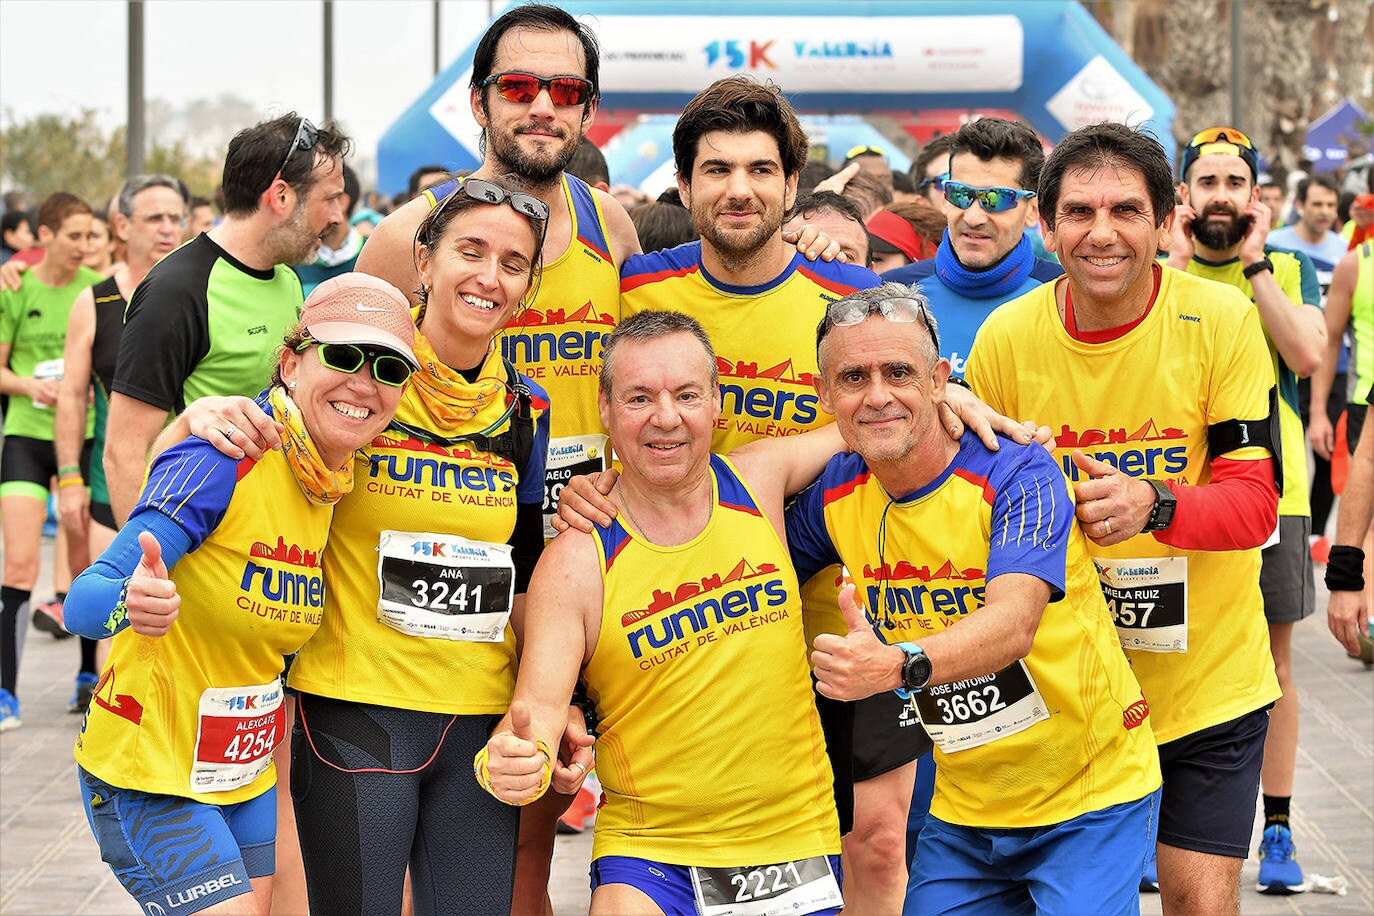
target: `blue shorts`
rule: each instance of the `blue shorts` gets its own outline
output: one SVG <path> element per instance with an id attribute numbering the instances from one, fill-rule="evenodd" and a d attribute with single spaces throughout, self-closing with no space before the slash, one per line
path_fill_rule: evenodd
<path id="1" fill-rule="evenodd" d="M 1098 914 L 1139 913 L 1139 878 L 1150 849 L 1161 794 L 1158 789 L 1138 801 L 1119 804 L 1040 828 L 982 829 L 957 826 L 929 816 L 918 840 L 904 905 L 904 915 L 958 913 L 962 916 L 1016 914 L 1091 912 Z"/>
<path id="2" fill-rule="evenodd" d="M 103 858 L 123 886 L 147 913 L 190 914 L 251 891 L 250 879 L 275 873 L 276 802 L 275 787 L 248 801 L 219 807 L 176 796 L 160 795 L 114 787 L 77 767 L 85 811 Z"/>
<path id="3" fill-rule="evenodd" d="M 689 867 L 672 865 L 640 858 L 620 856 L 601 856 L 591 863 L 590 874 L 592 891 L 604 884 L 624 884 L 635 888 L 650 897 L 666 916 L 695 916 L 697 910 Z M 828 856 L 838 884 L 843 887 L 840 856 Z M 817 916 L 832 916 L 839 913 L 839 908 L 814 911 Z"/>

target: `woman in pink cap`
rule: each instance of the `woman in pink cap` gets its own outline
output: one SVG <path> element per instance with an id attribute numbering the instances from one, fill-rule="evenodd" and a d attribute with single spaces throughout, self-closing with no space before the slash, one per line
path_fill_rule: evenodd
<path id="1" fill-rule="evenodd" d="M 318 286 L 285 339 L 271 383 L 255 402 L 280 430 L 282 448 L 255 457 L 230 458 L 204 439 L 186 438 L 155 457 L 136 508 L 109 548 L 71 587 L 65 623 L 71 630 L 92 638 L 115 637 L 75 748 L 84 807 L 104 859 L 131 896 L 149 913 L 193 913 L 226 905 L 236 912 L 268 913 L 275 865 L 276 778 L 271 751 L 286 735 L 282 677 L 284 657 L 296 652 L 320 627 L 324 610 L 323 556 L 335 505 L 354 488 L 354 452 L 376 437 L 392 419 L 418 362 L 407 300 L 396 288 L 372 277 L 349 273 Z M 209 437 L 227 443 L 240 431 L 226 426 Z"/>

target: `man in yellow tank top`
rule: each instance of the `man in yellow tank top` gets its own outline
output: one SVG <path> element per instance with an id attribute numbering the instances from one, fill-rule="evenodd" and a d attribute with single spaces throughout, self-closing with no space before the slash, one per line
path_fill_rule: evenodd
<path id="1" fill-rule="evenodd" d="M 611 494 L 620 517 L 592 533 L 569 531 L 549 544 L 530 584 L 522 665 L 512 709 L 475 762 L 479 780 L 497 797 L 518 805 L 580 774 L 554 764 L 549 749 L 563 732 L 570 696 L 580 674 L 599 723 L 598 763 L 605 799 L 594 830 L 591 913 L 723 913 L 748 900 L 758 913 L 834 913 L 842 906 L 838 870 L 839 834 L 829 765 L 811 690 L 796 578 L 790 567 L 782 529 L 782 499 L 808 482 L 840 443 L 832 427 L 788 439 L 787 461 L 761 460 L 744 447 L 728 460 L 710 453 L 713 426 L 721 415 L 715 355 L 699 323 L 679 313 L 648 311 L 628 320 L 609 338 L 598 406 L 625 469 Z"/>

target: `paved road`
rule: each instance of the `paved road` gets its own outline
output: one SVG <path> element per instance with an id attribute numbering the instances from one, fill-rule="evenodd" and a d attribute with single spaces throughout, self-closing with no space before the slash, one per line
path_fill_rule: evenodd
<path id="1" fill-rule="evenodd" d="M 137 908 L 101 862 L 78 802 L 71 748 L 79 719 L 65 711 L 78 659 L 75 641 L 55 642 L 48 636 L 31 630 L 20 680 L 24 727 L 0 735 L 0 914 L 138 914 Z M 1343 655 L 1325 629 L 1325 592 L 1319 588 L 1319 613 L 1295 630 L 1294 673 L 1303 692 L 1303 726 L 1293 806 L 1300 860 L 1309 873 L 1344 876 L 1350 887 L 1347 897 L 1310 894 L 1284 898 L 1263 897 L 1253 890 L 1258 863 L 1253 859 L 1246 863 L 1241 907 L 1244 914 L 1368 914 L 1374 911 L 1374 674 Z M 586 913 L 589 836 L 561 837 L 555 858 L 551 888 L 557 914 Z M 1159 913 L 1158 896 L 1142 897 L 1142 912 Z M 45 549 L 45 569 L 52 554 Z"/>

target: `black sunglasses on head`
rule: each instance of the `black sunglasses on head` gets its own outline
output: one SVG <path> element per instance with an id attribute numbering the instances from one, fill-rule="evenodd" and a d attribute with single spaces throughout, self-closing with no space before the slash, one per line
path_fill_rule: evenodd
<path id="1" fill-rule="evenodd" d="M 468 178 L 463 180 L 448 199 L 461 195 L 486 203 L 495 205 L 505 202 L 515 211 L 528 218 L 541 221 L 547 221 L 550 212 L 548 207 L 542 200 L 527 193 L 510 191 L 495 184 L 481 179 Z"/>
<path id="2" fill-rule="evenodd" d="M 318 128 L 306 118 L 302 117 L 294 138 L 277 172 L 278 177 L 283 174 L 291 158 L 297 150 L 308 151 L 314 147 L 318 134 Z"/>

